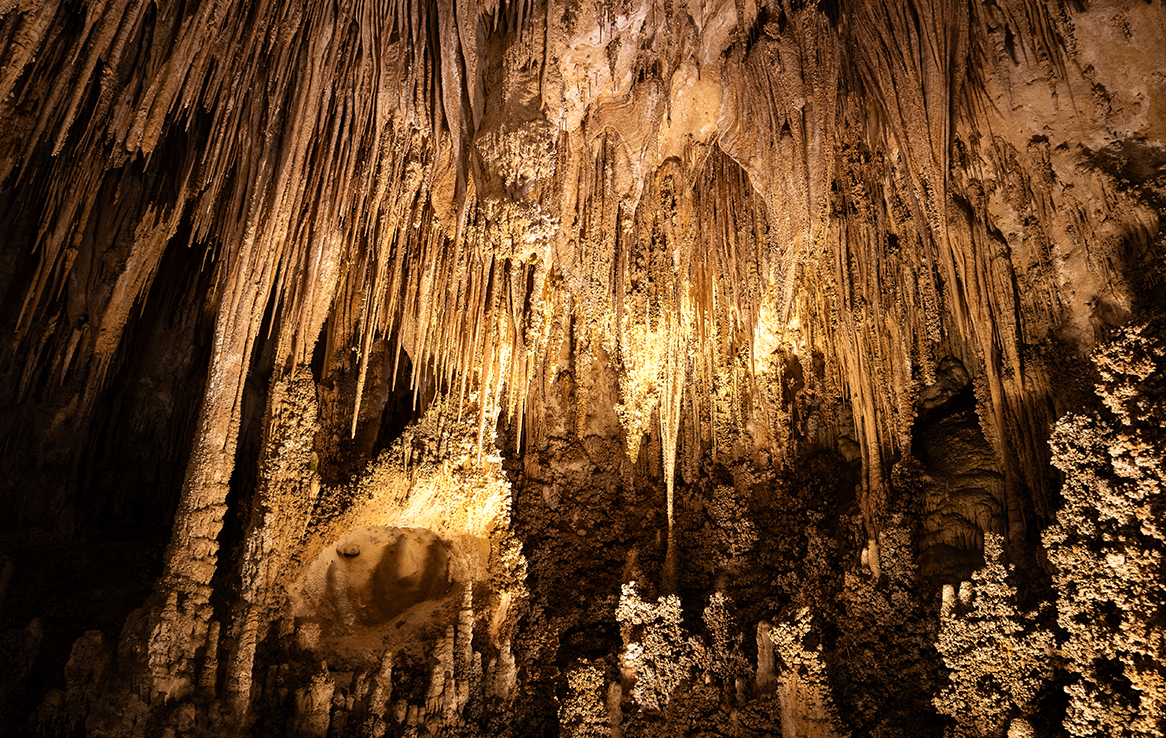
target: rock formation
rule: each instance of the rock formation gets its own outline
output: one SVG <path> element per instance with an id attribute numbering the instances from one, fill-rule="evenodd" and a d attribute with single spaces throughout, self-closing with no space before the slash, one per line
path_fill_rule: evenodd
<path id="1" fill-rule="evenodd" d="M 1166 316 L 1166 9 L 1161 0 L 757 0 L 562 2 L 426 0 L 0 0 L 0 486 L 0 733 L 33 736 L 895 736 L 1166 735 Z"/>

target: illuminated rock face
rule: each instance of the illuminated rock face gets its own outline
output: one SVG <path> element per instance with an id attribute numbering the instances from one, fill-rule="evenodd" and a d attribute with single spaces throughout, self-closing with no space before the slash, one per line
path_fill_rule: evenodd
<path id="1" fill-rule="evenodd" d="M 363 529 L 349 533 L 328 549 L 308 568 L 302 580 L 293 586 L 292 612 L 299 624 L 316 624 L 334 636 L 341 636 L 351 631 L 392 624 L 400 628 L 399 620 L 418 605 L 443 598 L 454 588 L 450 570 L 451 553 L 448 547 L 431 532 L 421 529 L 392 529 L 383 527 Z"/>
<path id="2" fill-rule="evenodd" d="M 1161 2 L 960 1 L 503 3 L 0 0 L 0 449 L 0 627 L 7 671 L 0 680 L 0 731 L 44 735 L 936 735 L 955 728 L 971 735 L 1164 734 L 1162 394 L 1166 140 L 1166 15 Z M 982 653 L 1009 666 L 985 683 Z"/>

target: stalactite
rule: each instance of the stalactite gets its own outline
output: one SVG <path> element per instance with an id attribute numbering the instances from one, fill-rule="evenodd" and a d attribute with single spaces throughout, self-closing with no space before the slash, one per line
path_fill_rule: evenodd
<path id="1" fill-rule="evenodd" d="M 160 145 L 169 121 L 217 100 L 204 145 L 195 146 L 154 237 L 141 232 L 99 329 L 73 328 L 63 340 L 71 365 L 79 343 L 89 343 L 94 387 L 99 387 L 129 306 L 142 299 L 158 256 L 192 203 L 194 238 L 216 237 L 226 259 L 246 258 L 238 244 L 279 245 L 271 266 L 254 265 L 272 284 L 244 301 L 223 290 L 223 311 L 232 312 L 273 290 L 280 315 L 281 367 L 305 361 L 329 311 L 343 304 L 360 308 L 346 319 L 330 321 L 329 344 L 335 351 L 359 325 L 354 432 L 373 341 L 393 333 L 411 360 L 465 386 L 479 365 L 485 372 L 476 380 L 505 387 L 511 414 L 549 354 L 529 351 L 526 333 L 542 303 L 523 294 L 521 259 L 496 263 L 483 260 L 507 222 L 531 224 L 471 194 L 468 139 L 486 117 L 478 24 L 529 15 L 524 5 L 479 9 L 448 3 L 389 4 L 377 14 L 369 4 L 294 12 L 267 7 L 247 29 L 212 3 L 183 18 L 168 9 L 146 19 L 141 3 L 87 10 L 82 34 L 74 40 L 49 32 L 57 5 L 21 14 L 5 57 L 5 90 L 29 74 L 49 74 L 33 51 L 44 43 L 71 57 L 70 84 L 42 102 L 17 161 L 28 162 L 39 140 L 55 149 L 92 142 L 108 152 L 90 169 L 57 167 L 77 196 L 52 195 L 43 223 L 40 268 L 25 301 L 21 325 L 27 328 L 76 263 L 74 247 L 66 247 L 93 212 L 103 169 L 125 166 L 126 156 L 148 155 Z M 940 291 L 955 334 L 971 341 L 986 373 L 986 427 L 1010 476 L 1034 457 L 1027 440 L 1015 461 L 1006 438 L 1028 438 L 1049 421 L 1011 403 L 1026 390 L 1018 346 L 1035 335 L 1018 328 L 1016 316 L 1030 309 L 1007 302 L 1010 265 L 992 256 L 984 219 L 990 201 L 963 199 L 977 216 L 948 206 L 953 184 L 960 198 L 975 197 L 977 184 L 948 176 L 959 123 L 991 112 L 964 73 L 993 49 L 985 19 L 960 2 L 922 3 L 913 11 L 871 2 L 853 7 L 837 30 L 819 11 L 780 6 L 786 20 L 732 44 L 726 72 L 745 83 L 725 89 L 736 115 L 711 149 L 739 160 L 766 208 L 758 229 L 743 228 L 744 205 L 724 157 L 691 147 L 688 178 L 699 177 L 700 249 L 706 260 L 680 271 L 702 288 L 692 293 L 701 345 L 745 346 L 756 372 L 759 306 L 775 294 L 770 314 L 780 324 L 802 314 L 797 332 L 821 337 L 808 345 L 832 355 L 854 400 L 871 493 L 877 497 L 881 469 L 906 443 L 915 364 L 926 380 L 939 336 L 936 316 Z M 633 459 L 663 386 L 711 388 L 729 354 L 700 348 L 697 355 L 723 358 L 660 375 L 680 321 L 655 326 L 653 316 L 670 314 L 654 266 L 627 258 L 648 243 L 644 210 L 659 207 L 636 183 L 638 142 L 600 124 L 598 138 L 565 132 L 552 178 L 566 185 L 540 191 L 572 211 L 539 269 L 564 269 L 568 289 L 579 290 L 576 345 L 586 360 L 599 345 L 625 362 L 624 412 L 629 454 Z M 877 133 L 862 156 L 887 157 L 853 183 L 865 193 L 842 201 L 875 217 L 873 229 L 837 220 L 831 187 L 855 144 L 839 138 L 840 110 L 849 129 L 862 125 Z M 1041 6 L 1004 10 L 1027 53 L 1064 78 L 1054 22 Z M 111 75 L 149 21 L 156 50 L 140 84 L 114 93 Z M 638 110 L 664 110 L 652 102 L 657 76 L 621 92 Z M 102 90 L 88 130 L 75 123 L 86 89 Z M 345 101 L 323 80 L 337 73 L 358 95 Z M 883 246 L 890 238 L 916 256 L 896 263 Z M 275 92 L 265 102 L 249 93 L 260 78 Z M 552 51 L 515 43 L 514 59 Z M 305 38 L 304 46 L 270 46 L 273 38 Z M 926 266 L 913 274 L 886 272 L 897 264 Z M 679 418 L 666 407 L 665 439 Z M 834 274 L 814 271 L 822 259 L 835 262 Z M 96 133 L 99 118 L 113 124 L 104 138 Z M 316 219 L 296 223 L 312 202 Z M 1037 194 L 1043 215 L 1049 217 L 1048 195 Z M 430 199 L 453 196 L 452 211 Z M 412 47 L 391 40 L 407 30 Z M 222 207 L 235 218 L 211 220 Z M 753 386 L 749 402 L 766 402 Z M 264 23 L 283 35 L 262 36 Z M 461 99 L 471 103 L 463 123 Z"/>

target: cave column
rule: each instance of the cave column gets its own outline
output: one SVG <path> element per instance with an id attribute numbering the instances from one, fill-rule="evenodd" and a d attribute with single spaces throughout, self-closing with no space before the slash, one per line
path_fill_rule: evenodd
<path id="1" fill-rule="evenodd" d="M 232 614 L 233 649 L 227 666 L 226 683 L 229 707 L 237 719 L 243 719 L 250 707 L 255 648 L 263 638 L 279 600 L 280 577 L 302 542 L 319 488 L 313 442 L 318 424 L 318 404 L 315 381 L 309 367 L 299 367 L 290 376 L 274 378 L 270 389 L 258 488 L 251 512 L 243 552 L 240 593 Z"/>
<path id="2" fill-rule="evenodd" d="M 165 558 L 164 573 L 157 586 L 148 647 L 148 661 L 153 691 L 171 699 L 183 699 L 194 687 L 194 659 L 205 646 L 211 615 L 212 579 L 217 568 L 218 540 L 223 524 L 241 422 L 243 386 L 273 280 L 275 250 L 259 248 L 252 238 L 245 243 L 233 268 L 224 266 L 219 278 L 221 298 L 206 389 L 199 416 L 197 433 Z M 164 596 L 166 604 L 160 607 L 158 601 Z"/>

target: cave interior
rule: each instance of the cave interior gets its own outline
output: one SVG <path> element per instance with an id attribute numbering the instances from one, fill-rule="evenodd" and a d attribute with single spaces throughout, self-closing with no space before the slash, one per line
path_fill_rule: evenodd
<path id="1" fill-rule="evenodd" d="M 574 737 L 993 738 L 1166 736 L 1166 2 L 1152 0 L 0 0 L 0 734 L 33 737 Z"/>

